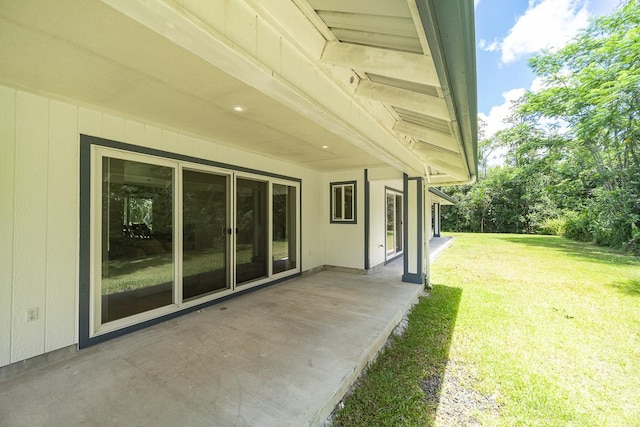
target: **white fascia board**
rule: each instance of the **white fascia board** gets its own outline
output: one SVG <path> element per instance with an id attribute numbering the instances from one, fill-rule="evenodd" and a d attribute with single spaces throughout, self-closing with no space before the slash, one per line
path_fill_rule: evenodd
<path id="1" fill-rule="evenodd" d="M 367 129 L 368 135 L 343 118 L 338 116 L 331 111 L 331 106 L 323 105 L 268 67 L 254 56 L 239 47 L 237 43 L 218 32 L 184 9 L 174 3 L 163 0 L 101 0 L 106 4 L 161 35 L 216 67 L 242 81 L 338 135 L 353 144 L 390 165 L 413 175 L 421 175 L 423 168 L 421 160 L 400 143 L 394 135 L 371 116 L 372 126 Z M 354 112 L 354 116 L 361 117 L 367 115 L 366 111 L 351 99 L 351 103 L 361 110 Z M 346 92 L 341 92 L 343 96 L 348 96 Z M 318 74 L 323 72 L 317 68 Z"/>

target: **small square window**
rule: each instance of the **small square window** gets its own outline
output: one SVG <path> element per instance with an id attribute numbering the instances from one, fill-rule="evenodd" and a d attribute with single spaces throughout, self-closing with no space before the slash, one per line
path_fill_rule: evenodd
<path id="1" fill-rule="evenodd" d="M 356 181 L 351 181 L 347 182 L 330 183 L 331 211 L 330 223 L 347 223 L 354 224 L 357 222 L 356 199 L 357 195 L 356 190 Z"/>

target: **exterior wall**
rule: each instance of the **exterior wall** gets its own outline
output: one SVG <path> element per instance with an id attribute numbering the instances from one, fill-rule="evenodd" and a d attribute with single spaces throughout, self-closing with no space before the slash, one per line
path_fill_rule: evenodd
<path id="1" fill-rule="evenodd" d="M 381 180 L 370 182 L 370 245 L 369 252 L 371 269 L 376 266 L 385 262 L 386 220 L 386 188 L 390 188 L 402 192 L 403 190 L 403 184 L 401 180 Z"/>
<path id="2" fill-rule="evenodd" d="M 364 269 L 364 220 L 365 216 L 364 193 L 364 170 L 352 170 L 354 171 L 334 172 L 325 174 L 323 195 L 324 205 L 322 222 L 325 226 L 325 234 L 324 238 L 325 246 L 325 265 L 359 269 Z M 330 223 L 330 182 L 357 181 L 357 187 L 356 214 L 357 222 L 341 224 L 337 223 Z"/>
<path id="3" fill-rule="evenodd" d="M 290 176 L 302 179 L 302 271 L 325 264 L 323 230 L 318 224 L 328 223 L 328 180 L 322 174 L 305 168 L 194 137 L 169 129 L 68 102 L 64 102 L 0 85 L 0 196 L 3 200 L 0 209 L 0 367 L 18 361 L 78 343 L 78 303 L 79 175 L 79 133 L 113 140 Z M 362 236 L 350 238 L 347 242 L 356 242 L 351 249 L 339 248 L 346 253 L 356 252 L 362 260 Z M 358 230 L 362 225 L 361 176 L 358 191 Z M 27 322 L 27 310 L 37 307 L 39 319 Z M 335 237 L 331 242 L 340 243 Z"/>

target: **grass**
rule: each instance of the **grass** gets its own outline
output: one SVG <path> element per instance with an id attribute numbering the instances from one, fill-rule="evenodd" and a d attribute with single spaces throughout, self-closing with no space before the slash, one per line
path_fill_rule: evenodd
<path id="1" fill-rule="evenodd" d="M 430 296 L 422 298 L 411 314 L 406 334 L 394 342 L 373 364 L 338 416 L 335 426 L 434 425 L 445 408 L 438 401 L 439 390 L 432 396 L 424 393 L 425 383 L 444 384 L 446 365 L 464 367 L 466 386 L 483 395 L 495 399 L 499 409 L 495 411 L 474 411 L 473 418 L 482 426 L 640 426 L 640 259 L 610 250 L 548 236 L 458 234 L 454 243 L 432 267 L 432 281 L 436 284 Z"/>

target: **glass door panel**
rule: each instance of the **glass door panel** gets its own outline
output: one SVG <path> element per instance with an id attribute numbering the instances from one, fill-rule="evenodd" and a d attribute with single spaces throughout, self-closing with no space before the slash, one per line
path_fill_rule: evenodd
<path id="1" fill-rule="evenodd" d="M 241 284 L 268 276 L 267 258 L 268 254 L 268 183 L 242 178 L 236 178 L 236 246 L 235 250 L 236 266 L 236 283 Z"/>
<path id="2" fill-rule="evenodd" d="M 296 219 L 296 187 L 279 184 L 273 184 L 272 189 L 272 273 L 275 274 L 296 268 L 296 232 L 297 228 Z"/>
<path id="3" fill-rule="evenodd" d="M 386 196 L 386 249 L 387 255 L 393 255 L 395 250 L 395 240 L 394 236 L 395 232 L 395 199 L 393 193 L 387 193 Z"/>
<path id="4" fill-rule="evenodd" d="M 168 305 L 173 303 L 174 264 L 173 259 L 173 238 L 174 168 L 115 158 L 103 157 L 102 162 L 101 208 L 102 238 L 101 271 L 101 324 Z"/>
<path id="5" fill-rule="evenodd" d="M 403 250 L 403 232 L 402 228 L 403 212 L 403 200 L 402 195 L 395 191 L 387 190 L 386 193 L 386 227 L 385 231 L 386 235 L 386 254 L 388 259 L 402 252 Z"/>
<path id="6" fill-rule="evenodd" d="M 228 176 L 188 170 L 183 170 L 183 257 L 182 272 L 183 300 L 191 299 L 230 287 L 229 272 L 229 260 L 228 181 Z"/>
<path id="7" fill-rule="evenodd" d="M 402 228 L 403 220 L 403 202 L 402 195 L 396 193 L 395 198 L 395 211 L 396 209 L 395 218 L 395 250 L 397 254 L 403 251 L 403 232 Z"/>

